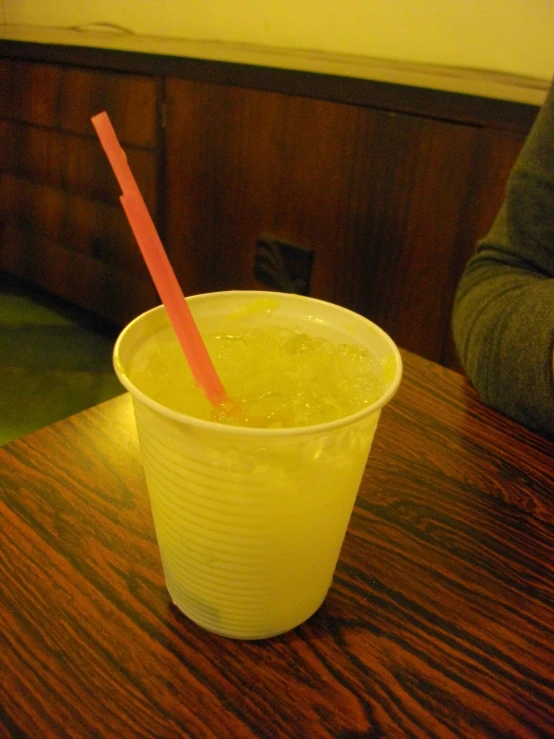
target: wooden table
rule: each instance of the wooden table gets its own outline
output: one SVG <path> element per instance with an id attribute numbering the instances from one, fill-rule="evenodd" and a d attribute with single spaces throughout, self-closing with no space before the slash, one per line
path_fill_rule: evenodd
<path id="1" fill-rule="evenodd" d="M 324 605 L 310 621 L 288 634 L 265 642 L 235 642 L 202 631 L 171 606 L 165 587 L 140 465 L 130 398 L 122 396 L 9 444 L 0 453 L 0 737 L 10 737 L 359 737 L 546 737 L 554 732 L 554 445 L 482 405 L 462 377 L 425 360 L 405 354 L 405 378 L 396 399 L 384 410 L 332 588 Z"/>

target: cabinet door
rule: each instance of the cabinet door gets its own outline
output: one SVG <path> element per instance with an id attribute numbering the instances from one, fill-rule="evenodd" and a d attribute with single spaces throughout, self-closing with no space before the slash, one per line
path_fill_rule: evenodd
<path id="1" fill-rule="evenodd" d="M 313 294 L 329 300 L 341 300 L 336 276 L 343 260 L 346 228 L 350 218 L 350 190 L 355 160 L 359 111 L 354 107 L 274 93 L 178 79 L 168 79 L 166 91 L 167 124 L 166 129 L 166 211 L 168 247 L 186 293 L 218 289 L 263 287 L 254 278 L 255 243 L 258 238 L 266 235 L 314 249 L 316 253 L 311 281 Z"/>
<path id="2" fill-rule="evenodd" d="M 158 301 L 119 202 L 119 189 L 90 122 L 90 116 L 105 109 L 113 122 L 154 218 L 157 213 L 158 134 L 156 125 L 157 83 L 153 78 L 83 70 L 60 66 L 2 60 L 0 65 L 0 219 L 2 223 L 0 262 L 2 268 L 119 325 Z"/>
<path id="3" fill-rule="evenodd" d="M 452 259 L 459 250 L 467 202 L 472 186 L 478 151 L 480 130 L 476 128 L 422 117 L 363 111 L 364 124 L 359 137 L 358 164 L 352 186 L 353 215 L 349 242 L 353 243 L 349 279 L 350 291 L 345 284 L 343 291 L 352 307 L 371 318 L 389 333 L 401 347 L 436 361 L 441 359 L 444 339 L 449 323 L 455 283 L 452 271 Z"/>
<path id="4" fill-rule="evenodd" d="M 491 185 L 479 176 L 483 131 L 478 127 L 324 101 L 180 79 L 166 80 L 167 121 L 167 209 L 168 245 L 182 283 L 188 293 L 206 290 L 261 287 L 254 277 L 255 242 L 264 233 L 315 250 L 311 294 L 360 311 L 381 325 L 401 346 L 440 362 L 449 328 L 453 295 L 462 262 L 473 248 L 475 233 L 467 225 L 481 223 Z M 493 188 L 495 201 L 500 188 Z"/>

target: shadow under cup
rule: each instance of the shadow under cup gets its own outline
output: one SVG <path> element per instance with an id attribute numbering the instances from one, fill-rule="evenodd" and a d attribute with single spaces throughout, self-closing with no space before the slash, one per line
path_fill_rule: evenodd
<path id="1" fill-rule="evenodd" d="M 298 295 L 253 291 L 237 291 L 197 295 L 186 300 L 202 333 L 224 328 L 240 330 L 270 323 L 329 338 L 334 343 L 360 343 L 377 359 L 388 362 L 385 392 L 376 403 L 344 419 L 315 426 L 286 429 L 258 429 L 228 426 L 198 419 L 173 411 L 146 397 L 132 382 L 128 374 L 135 354 L 169 324 L 163 305 L 139 316 L 121 332 L 114 350 L 114 367 L 121 382 L 132 394 L 145 474 L 167 587 L 174 604 L 189 618 L 207 630 L 232 638 L 261 639 L 284 633 L 305 621 L 318 609 L 328 593 L 382 407 L 392 398 L 400 382 L 402 371 L 401 357 L 393 341 L 372 322 L 339 306 Z"/>

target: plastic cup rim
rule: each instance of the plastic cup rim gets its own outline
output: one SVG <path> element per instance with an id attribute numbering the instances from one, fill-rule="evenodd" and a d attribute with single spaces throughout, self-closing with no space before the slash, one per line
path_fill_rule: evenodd
<path id="1" fill-rule="evenodd" d="M 383 395 L 373 403 L 357 412 L 329 422 L 305 426 L 278 428 L 263 428 L 239 426 L 201 419 L 172 409 L 152 399 L 133 384 L 125 373 L 121 371 L 116 360 L 119 354 L 119 349 L 127 333 L 131 331 L 132 327 L 151 313 L 164 311 L 163 304 L 150 309 L 137 316 L 122 329 L 116 340 L 113 351 L 113 366 L 119 380 L 132 396 L 157 413 L 178 423 L 221 434 L 236 436 L 246 436 L 276 438 L 285 438 L 322 433 L 334 430 L 344 426 L 353 425 L 365 418 L 374 414 L 390 402 L 399 387 L 403 372 L 403 362 L 398 347 L 387 333 L 371 320 L 351 310 L 327 301 L 307 296 L 296 296 L 303 300 L 331 306 L 338 311 L 368 323 L 371 327 L 385 338 L 395 359 L 397 371 L 394 378 Z M 282 298 L 293 294 L 270 291 L 248 290 L 231 290 L 197 294 L 186 298 L 187 301 L 199 298 L 209 298 L 223 295 L 231 297 L 235 295 L 240 296 L 251 294 L 253 298 L 268 297 Z"/>

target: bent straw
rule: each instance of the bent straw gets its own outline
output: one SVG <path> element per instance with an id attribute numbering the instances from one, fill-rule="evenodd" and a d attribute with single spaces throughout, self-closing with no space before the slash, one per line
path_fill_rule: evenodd
<path id="1" fill-rule="evenodd" d="M 209 355 L 149 213 L 128 164 L 126 155 L 120 145 L 108 115 L 104 112 L 94 116 L 91 120 L 121 188 L 122 193 L 120 200 L 156 288 L 163 303 L 196 382 L 203 390 L 208 399 L 215 405 L 227 400 L 227 396 Z"/>
<path id="2" fill-rule="evenodd" d="M 224 401 L 227 397 L 177 280 L 147 210 L 143 209 L 135 194 L 130 192 L 119 197 L 155 285 L 165 306 L 169 318 L 186 357 L 195 381 L 204 391 L 208 399 L 215 405 Z"/>

